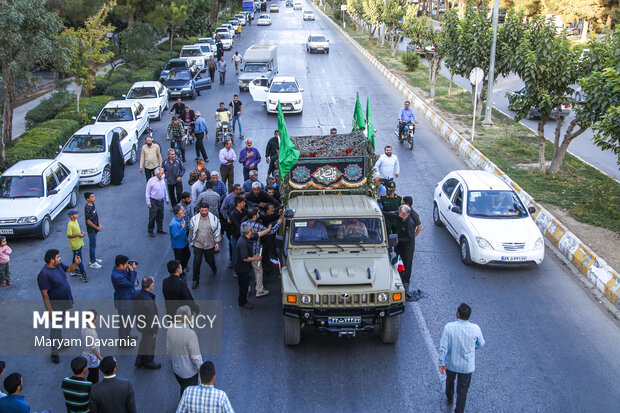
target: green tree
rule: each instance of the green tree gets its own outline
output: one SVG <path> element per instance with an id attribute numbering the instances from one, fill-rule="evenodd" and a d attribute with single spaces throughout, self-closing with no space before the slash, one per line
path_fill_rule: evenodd
<path id="1" fill-rule="evenodd" d="M 136 23 L 136 21 L 144 20 L 146 16 L 154 6 L 154 4 L 161 0 L 118 0 L 117 6 L 114 8 L 114 13 L 126 19 L 128 27 L 133 27 Z"/>
<path id="2" fill-rule="evenodd" d="M 362 0 L 363 12 L 362 18 L 369 26 L 369 37 L 373 37 L 378 26 L 382 23 L 381 19 L 382 15 L 383 0 Z"/>
<path id="3" fill-rule="evenodd" d="M 56 10 L 66 26 L 77 28 L 83 26 L 86 19 L 91 16 L 94 10 L 98 10 L 103 4 L 105 0 L 48 0 L 46 6 L 50 10 Z"/>
<path id="4" fill-rule="evenodd" d="M 115 58 L 121 59 L 117 65 L 122 64 L 128 64 L 134 67 L 143 68 L 148 66 L 154 50 L 157 36 L 151 25 L 144 23 L 139 23 L 121 32 L 119 46 L 114 49 Z"/>
<path id="5" fill-rule="evenodd" d="M 170 51 L 173 52 L 173 41 L 177 28 L 185 22 L 188 16 L 189 6 L 178 0 L 161 0 L 161 2 L 156 4 L 150 13 L 145 17 L 156 29 L 167 31 L 169 36 L 169 43 Z"/>
<path id="6" fill-rule="evenodd" d="M 402 20 L 405 13 L 406 0 L 385 0 L 384 5 L 381 9 L 381 20 L 385 25 L 386 33 L 389 33 L 389 39 L 392 52 L 391 53 L 392 57 L 395 57 L 398 50 L 398 45 L 403 37 L 399 30 L 403 27 Z"/>
<path id="7" fill-rule="evenodd" d="M 189 7 L 188 11 L 188 15 L 184 22 L 178 27 L 177 31 L 178 35 L 184 38 L 197 35 L 202 35 L 206 29 L 206 25 L 208 21 L 211 7 L 211 2 L 204 0 L 193 0 L 187 3 Z"/>
<path id="8" fill-rule="evenodd" d="M 58 45 L 57 36 L 61 29 L 61 22 L 56 12 L 50 12 L 45 7 L 45 0 L 4 0 L 0 8 L 0 62 L 0 66 L 3 95 L 3 109 L 2 116 L 3 122 L 0 149 L 0 159 L 5 160 L 4 144 L 12 141 L 13 104 L 16 96 L 18 82 L 22 80 L 30 81 L 30 71 L 35 65 L 47 62 L 53 58 L 59 59 L 64 53 L 64 49 Z"/>
<path id="9" fill-rule="evenodd" d="M 564 23 L 572 22 L 579 19 L 584 19 L 582 34 L 582 41 L 586 41 L 589 30 L 590 23 L 598 20 L 602 20 L 606 10 L 601 3 L 601 0 L 544 0 L 545 12 L 559 16 Z"/>
<path id="10" fill-rule="evenodd" d="M 64 42 L 71 47 L 70 58 L 70 64 L 67 70 L 67 74 L 75 77 L 75 82 L 78 86 L 77 101 L 77 110 L 79 113 L 79 101 L 80 95 L 88 96 L 94 84 L 98 69 L 98 65 L 105 63 L 113 57 L 113 52 L 108 49 L 108 40 L 107 35 L 113 31 L 114 27 L 105 23 L 106 18 L 111 9 L 115 6 L 117 0 L 111 0 L 101 7 L 96 14 L 88 18 L 85 22 L 84 28 L 66 28 L 61 35 Z"/>

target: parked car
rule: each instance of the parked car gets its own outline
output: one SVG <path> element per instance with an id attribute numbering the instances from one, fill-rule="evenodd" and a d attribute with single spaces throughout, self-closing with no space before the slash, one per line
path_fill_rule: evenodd
<path id="1" fill-rule="evenodd" d="M 210 78 L 207 73 L 207 69 L 203 69 L 199 71 L 194 75 L 188 70 L 172 70 L 164 83 L 164 85 L 168 88 L 169 94 L 169 98 L 182 98 L 187 97 L 191 99 L 194 99 L 196 95 L 200 95 L 200 92 L 204 90 L 211 89 L 212 84 Z"/>
<path id="2" fill-rule="evenodd" d="M 293 9 L 296 10 L 302 10 L 302 3 L 300 2 L 294 2 Z"/>
<path id="3" fill-rule="evenodd" d="M 144 82 L 137 82 L 132 86 L 127 95 L 123 95 L 127 101 L 134 101 L 138 102 L 147 109 L 148 115 L 150 119 L 161 120 L 161 115 L 168 107 L 168 91 L 160 82 L 152 81 L 146 81 Z"/>
<path id="4" fill-rule="evenodd" d="M 229 23 L 225 23 L 221 25 L 222 28 L 226 28 L 229 32 L 230 37 L 231 36 L 234 36 L 236 32 L 236 29 Z"/>
<path id="5" fill-rule="evenodd" d="M 149 117 L 147 111 L 141 103 L 135 101 L 119 100 L 115 100 L 107 103 L 97 117 L 92 117 L 96 124 L 103 124 L 122 127 L 129 133 L 135 135 L 137 140 L 146 130 L 149 126 Z"/>
<path id="6" fill-rule="evenodd" d="M 123 127 L 107 124 L 86 125 L 74 133 L 61 150 L 56 159 L 66 165 L 78 171 L 80 185 L 98 185 L 104 188 L 110 184 L 111 177 L 110 154 L 110 146 L 113 134 L 118 132 L 123 155 L 126 163 L 133 164 L 137 161 L 138 139 L 134 134 L 128 133 Z"/>
<path id="7" fill-rule="evenodd" d="M 260 77 L 249 83 L 249 91 L 254 101 L 265 102 L 266 108 L 268 113 L 277 113 L 277 107 L 278 101 L 281 103 L 283 112 L 296 113 L 302 113 L 303 109 L 303 100 L 302 93 L 304 89 L 299 87 L 295 77 L 291 76 L 274 76 L 270 84 L 266 77 Z"/>
<path id="8" fill-rule="evenodd" d="M 77 171 L 68 167 L 57 160 L 43 159 L 21 160 L 5 171 L 0 177 L 0 234 L 7 236 L 37 236 L 44 239 L 48 237 L 51 232 L 52 220 L 62 212 L 65 207 L 72 208 L 76 207 L 78 200 L 79 181 Z"/>
<path id="9" fill-rule="evenodd" d="M 508 92 L 507 95 L 509 103 L 508 109 L 515 111 L 516 107 L 514 106 L 515 98 L 520 95 L 525 95 L 526 91 L 526 87 L 524 87 L 518 91 Z M 573 106 L 569 103 L 561 106 L 561 112 L 560 114 L 561 118 L 565 118 L 570 115 Z M 535 119 L 540 118 L 540 113 L 537 107 L 531 107 L 526 119 Z M 550 119 L 555 119 L 557 115 L 557 108 L 551 110 Z"/>
<path id="10" fill-rule="evenodd" d="M 242 13 L 240 13 L 233 16 L 237 19 L 238 23 L 242 26 L 245 26 L 247 22 L 246 17 L 246 15 Z"/>
<path id="11" fill-rule="evenodd" d="M 222 33 L 224 32 L 220 33 L 219 32 L 220 39 L 222 43 L 224 50 L 231 50 L 233 46 L 234 43 L 233 36 L 228 33 Z"/>
<path id="12" fill-rule="evenodd" d="M 271 25 L 272 21 L 271 17 L 267 14 L 262 14 L 258 16 L 257 21 L 257 25 L 260 26 L 267 26 Z"/>
<path id="13" fill-rule="evenodd" d="M 213 56 L 215 59 L 215 53 L 211 50 L 211 46 L 209 44 L 204 43 L 200 44 L 196 44 L 193 46 L 197 46 L 201 49 L 204 60 L 205 67 L 210 57 Z"/>
<path id="14" fill-rule="evenodd" d="M 308 37 L 306 44 L 306 50 L 310 53 L 320 52 L 323 53 L 329 53 L 329 40 L 323 35 L 316 35 L 311 34 Z"/>
<path id="15" fill-rule="evenodd" d="M 313 12 L 314 11 L 308 10 L 304 10 L 303 13 L 303 20 L 315 20 L 315 16 Z"/>
<path id="16" fill-rule="evenodd" d="M 478 170 L 462 170 L 451 172 L 437 184 L 434 191 L 433 212 L 433 220 L 436 226 L 445 226 L 460 246 L 461 261 L 465 264 L 497 265 L 508 264 L 541 264 L 544 258 L 544 241 L 541 233 L 531 216 L 535 211 L 534 207 L 526 208 L 511 186 L 494 174 Z"/>
<path id="17" fill-rule="evenodd" d="M 291 0 L 286 0 L 285 5 L 285 7 L 293 7 L 293 1 Z"/>
<path id="18" fill-rule="evenodd" d="M 188 69 L 195 72 L 194 62 L 186 59 L 180 59 L 176 58 L 168 61 L 166 65 L 162 69 L 159 79 L 161 83 L 166 79 L 170 71 L 174 69 Z"/>
<path id="19" fill-rule="evenodd" d="M 196 42 L 196 44 L 209 44 L 210 47 L 212 52 L 215 53 L 217 52 L 217 47 L 214 39 L 210 37 L 205 37 L 207 38 L 198 38 Z"/>
<path id="20" fill-rule="evenodd" d="M 278 6 L 275 4 L 271 4 L 270 9 L 270 13 L 279 13 L 279 6 Z"/>
<path id="21" fill-rule="evenodd" d="M 424 46 L 421 43 L 417 42 L 411 41 L 407 44 L 406 48 L 406 52 L 414 52 L 421 56 L 422 57 L 430 57 L 434 54 L 435 50 L 434 46 L 430 45 Z"/>
<path id="22" fill-rule="evenodd" d="M 188 46 L 183 46 L 181 52 L 180 50 L 179 58 L 188 60 L 193 61 L 195 66 L 196 66 L 197 70 L 203 69 L 205 66 L 205 58 L 203 52 L 203 50 L 200 45 L 186 45 Z"/>

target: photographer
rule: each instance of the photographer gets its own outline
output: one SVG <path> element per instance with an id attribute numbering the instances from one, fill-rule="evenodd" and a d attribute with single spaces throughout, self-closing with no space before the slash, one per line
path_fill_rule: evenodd
<path id="1" fill-rule="evenodd" d="M 133 305 L 132 301 L 135 293 L 135 286 L 137 275 L 136 268 L 139 262 L 135 261 L 130 261 L 128 257 L 124 255 L 117 255 L 115 259 L 115 267 L 112 272 L 111 279 L 114 289 L 114 304 L 119 314 L 123 319 L 133 315 Z M 121 325 L 118 331 L 118 337 L 121 339 L 137 339 L 137 336 L 130 336 L 131 326 L 124 326 L 121 319 Z"/>

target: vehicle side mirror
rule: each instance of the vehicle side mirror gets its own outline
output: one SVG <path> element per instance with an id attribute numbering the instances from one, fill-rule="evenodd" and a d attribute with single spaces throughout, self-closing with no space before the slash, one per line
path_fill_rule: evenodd
<path id="1" fill-rule="evenodd" d="M 300 92 L 304 92 L 304 88 L 300 88 L 300 90 L 299 88 Z"/>
<path id="2" fill-rule="evenodd" d="M 63 147 L 64 146 L 60 145 L 58 147 L 59 151 L 62 151 Z"/>
<path id="3" fill-rule="evenodd" d="M 141 115 L 139 115 L 135 117 L 137 118 L 135 119 L 139 120 L 143 118 L 143 116 Z"/>
<path id="4" fill-rule="evenodd" d="M 52 190 L 48 190 L 48 195 L 53 195 L 58 194 L 59 191 L 56 189 L 50 189 Z"/>
<path id="5" fill-rule="evenodd" d="M 96 120 L 96 117 L 94 116 L 90 118 L 93 120 Z"/>
<path id="6" fill-rule="evenodd" d="M 327 40 L 328 44 L 330 41 L 331 40 Z"/>
<path id="7" fill-rule="evenodd" d="M 128 96 L 125 94 L 123 94 L 122 97 L 125 98 Z"/>
<path id="8" fill-rule="evenodd" d="M 398 235 L 396 234 L 390 234 L 388 237 L 388 247 L 391 249 L 395 248 L 398 242 Z"/>
<path id="9" fill-rule="evenodd" d="M 528 212 L 532 215 L 536 213 L 537 211 L 535 207 L 534 206 L 530 206 L 529 208 L 528 206 Z"/>
<path id="10" fill-rule="evenodd" d="M 452 206 L 451 209 L 452 212 L 456 214 L 462 214 L 462 208 L 458 206 Z"/>

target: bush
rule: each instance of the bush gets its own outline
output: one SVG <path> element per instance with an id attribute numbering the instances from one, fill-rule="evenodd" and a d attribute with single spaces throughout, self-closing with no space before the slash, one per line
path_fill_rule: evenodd
<path id="1" fill-rule="evenodd" d="M 71 119 L 79 122 L 79 120 L 85 120 L 86 122 L 80 124 L 84 125 L 90 123 L 91 117 L 98 115 L 101 109 L 110 101 L 115 99 L 111 96 L 103 95 L 101 96 L 95 96 L 83 98 L 80 98 L 80 113 L 76 113 L 76 104 L 75 102 L 61 111 L 57 118 L 62 119 Z"/>
<path id="2" fill-rule="evenodd" d="M 36 126 L 36 124 L 52 119 L 64 108 L 70 104 L 75 100 L 75 95 L 65 89 L 54 92 L 48 99 L 43 100 L 34 108 L 27 112 L 25 116 L 26 124 L 26 129 L 30 129 Z"/>
<path id="3" fill-rule="evenodd" d="M 127 82 L 120 82 L 118 83 L 114 83 L 106 89 L 104 94 L 112 97 L 119 100 L 124 99 L 122 95 L 127 94 L 133 83 Z M 142 79 L 145 80 L 147 79 Z"/>
<path id="4" fill-rule="evenodd" d="M 149 81 L 158 79 L 159 71 L 155 78 L 153 78 L 153 70 L 148 68 L 144 69 L 137 70 L 132 72 L 128 79 L 128 81 L 133 83 L 141 81 Z M 160 64 L 155 64 L 149 63 L 149 67 L 156 66 L 159 68 Z"/>
<path id="5" fill-rule="evenodd" d="M 401 60 L 409 71 L 413 71 L 419 66 L 420 62 L 420 58 L 418 54 L 414 52 L 407 52 L 402 54 L 401 59 Z"/>

